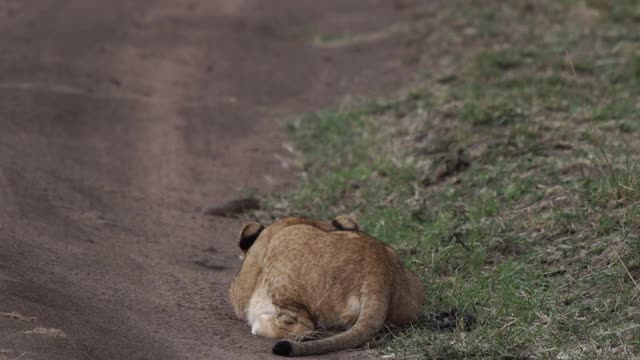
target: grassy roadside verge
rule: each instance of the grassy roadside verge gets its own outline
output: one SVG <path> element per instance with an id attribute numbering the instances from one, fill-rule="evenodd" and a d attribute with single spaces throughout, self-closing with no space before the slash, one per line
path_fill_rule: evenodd
<path id="1" fill-rule="evenodd" d="M 472 331 L 436 332 L 420 328 L 390 333 L 391 340 L 377 349 L 387 356 L 434 359 L 628 359 L 640 356 L 640 96 L 640 5 L 634 1 L 542 1 L 449 2 L 436 18 L 417 20 L 413 41 L 417 54 L 425 59 L 424 86 L 398 99 L 354 105 L 347 108 L 314 114 L 291 124 L 291 133 L 303 160 L 304 180 L 296 191 L 271 200 L 273 213 L 328 218 L 341 213 L 353 213 L 367 232 L 396 246 L 408 264 L 422 276 L 427 289 L 427 312 L 454 308 L 477 315 L 479 322 Z"/>

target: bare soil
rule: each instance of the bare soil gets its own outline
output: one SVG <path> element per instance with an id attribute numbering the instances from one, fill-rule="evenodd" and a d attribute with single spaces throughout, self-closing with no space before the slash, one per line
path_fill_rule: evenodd
<path id="1" fill-rule="evenodd" d="M 383 31 L 408 23 L 415 12 L 426 7 L 411 1 L 299 1 L 200 0 L 112 1 L 83 0 L 39 1 L 5 0 L 0 6 L 0 359 L 268 359 L 272 341 L 251 337 L 248 326 L 235 318 L 227 299 L 227 286 L 239 267 L 236 233 L 241 225 L 240 220 L 203 215 L 200 210 L 240 198 L 250 189 L 266 192 L 283 190 L 295 180 L 291 154 L 286 151 L 286 135 L 278 119 L 285 115 L 317 109 L 340 101 L 345 95 L 378 95 L 397 88 L 415 77 L 406 45 L 407 31 Z M 314 34 L 376 34 L 354 43 L 323 47 L 312 41 Z M 358 352 L 326 355 L 330 358 L 354 357 Z"/>

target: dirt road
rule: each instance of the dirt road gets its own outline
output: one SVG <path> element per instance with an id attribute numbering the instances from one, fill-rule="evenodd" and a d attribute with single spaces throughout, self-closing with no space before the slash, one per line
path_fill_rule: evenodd
<path id="1" fill-rule="evenodd" d="M 250 188 L 265 192 L 283 189 L 294 180 L 282 128 L 276 120 L 285 114 L 311 110 L 339 101 L 346 94 L 381 94 L 413 78 L 412 68 L 406 64 L 403 25 L 407 23 L 417 5 L 410 1 L 333 1 L 293 0 L 282 1 L 200 0 L 114 1 L 80 0 L 40 1 L 4 0 L 0 4 L 0 359 L 267 359 L 272 341 L 252 337 L 247 326 L 235 319 L 227 299 L 227 285 L 239 266 L 236 234 L 241 224 L 238 220 L 201 215 L 197 209 L 234 199 Z M 370 34 L 351 44 L 332 46 L 313 43 L 314 34 Z M 331 354 L 325 358 L 343 358 L 345 354 Z"/>

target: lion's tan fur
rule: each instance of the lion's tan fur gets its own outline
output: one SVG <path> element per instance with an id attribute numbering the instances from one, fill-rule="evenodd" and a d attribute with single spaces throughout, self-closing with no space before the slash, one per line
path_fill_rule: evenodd
<path id="1" fill-rule="evenodd" d="M 285 355 L 310 355 L 358 346 L 367 341 L 386 324 L 405 325 L 417 318 L 424 300 L 423 285 L 415 274 L 406 269 L 393 249 L 380 241 L 360 232 L 355 221 L 347 217 L 339 217 L 330 223 L 300 218 L 285 218 L 263 229 L 245 255 L 241 270 L 233 281 L 230 288 L 230 299 L 237 316 L 248 321 L 252 327 L 252 334 L 273 338 L 295 339 L 317 330 L 344 331 L 331 337 L 305 342 L 289 341 L 291 352 Z M 249 223 L 242 229 L 241 238 L 262 229 L 257 223 Z"/>

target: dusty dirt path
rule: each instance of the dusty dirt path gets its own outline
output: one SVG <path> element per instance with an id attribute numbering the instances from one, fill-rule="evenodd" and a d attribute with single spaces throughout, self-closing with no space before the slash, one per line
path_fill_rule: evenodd
<path id="1" fill-rule="evenodd" d="M 394 26 L 407 23 L 417 5 L 410 1 L 272 1 L 208 0 L 104 1 L 90 0 L 33 1 L 5 0 L 0 5 L 0 359 L 266 359 L 272 342 L 250 336 L 248 327 L 235 319 L 227 300 L 227 285 L 239 267 L 235 236 L 240 224 L 237 220 L 200 215 L 196 209 L 234 199 L 249 187 L 264 192 L 282 189 L 292 181 L 283 131 L 276 121 L 277 114 L 307 111 L 338 101 L 345 94 L 381 94 L 413 78 L 412 67 L 406 65 L 405 35 Z M 376 34 L 354 45 L 325 47 L 314 45 L 312 35 L 348 32 Z M 334 353 L 325 358 L 342 358 L 348 355 Z"/>

